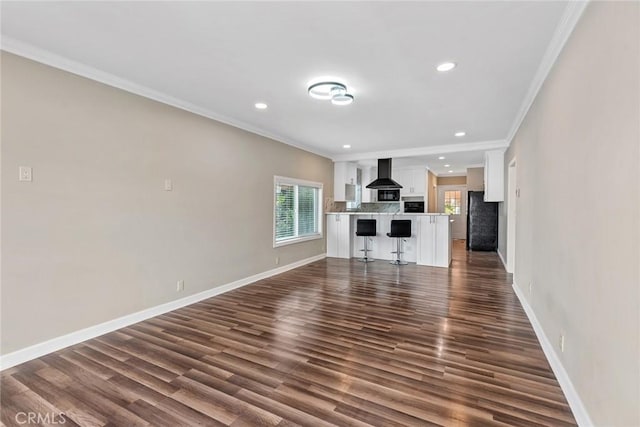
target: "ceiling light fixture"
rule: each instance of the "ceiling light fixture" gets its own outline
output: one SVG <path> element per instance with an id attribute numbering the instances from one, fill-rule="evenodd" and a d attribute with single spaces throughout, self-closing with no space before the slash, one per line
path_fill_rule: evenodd
<path id="1" fill-rule="evenodd" d="M 325 82 L 320 82 L 313 84 L 308 87 L 308 92 L 311 97 L 322 100 L 331 100 L 331 104 L 342 106 L 351 104 L 354 100 L 353 95 L 349 94 L 346 85 L 333 81 L 329 81 Z"/>
<path id="2" fill-rule="evenodd" d="M 259 103 L 255 103 L 255 108 L 258 109 L 262 110 L 267 109 L 268 105 L 266 103 L 258 102 Z"/>
<path id="3" fill-rule="evenodd" d="M 440 64 L 436 67 L 437 71 L 441 72 L 445 72 L 449 71 L 453 69 L 457 66 L 457 64 L 453 62 L 445 62 Z"/>
<path id="4" fill-rule="evenodd" d="M 448 173 L 453 173 L 453 170 L 449 170 Z"/>
<path id="5" fill-rule="evenodd" d="M 351 145 L 347 144 L 343 145 L 343 148 L 346 149 L 350 149 L 351 147 Z"/>
<path id="6" fill-rule="evenodd" d="M 332 105 L 337 105 L 341 106 L 350 104 L 354 101 L 354 97 L 351 95 L 346 93 L 342 95 L 333 96 L 331 100 Z"/>
<path id="7" fill-rule="evenodd" d="M 457 137 L 462 137 L 466 135 L 466 132 L 462 131 L 460 131 L 453 134 Z"/>
<path id="8" fill-rule="evenodd" d="M 450 164 L 445 164 L 444 167 L 450 167 Z"/>
<path id="9" fill-rule="evenodd" d="M 441 160 L 445 159 L 445 156 L 439 156 L 438 159 Z"/>

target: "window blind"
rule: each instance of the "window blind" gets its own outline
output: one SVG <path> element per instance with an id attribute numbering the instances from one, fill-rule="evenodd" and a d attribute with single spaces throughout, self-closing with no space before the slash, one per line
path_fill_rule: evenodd
<path id="1" fill-rule="evenodd" d="M 277 184 L 276 189 L 276 240 L 278 240 L 295 236 L 295 188 L 293 185 Z"/>
<path id="2" fill-rule="evenodd" d="M 274 245 L 285 242 L 293 242 L 300 240 L 317 237 L 321 237 L 321 199 L 322 184 L 303 181 L 288 178 L 276 177 L 275 182 Z"/>

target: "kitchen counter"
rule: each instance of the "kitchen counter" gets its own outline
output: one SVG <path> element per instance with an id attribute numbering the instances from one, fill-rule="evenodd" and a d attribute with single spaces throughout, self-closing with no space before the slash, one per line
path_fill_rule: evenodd
<path id="1" fill-rule="evenodd" d="M 387 212 L 364 212 L 350 211 L 348 212 L 326 212 L 326 215 L 383 215 L 388 216 L 392 215 L 397 216 L 449 216 L 449 214 L 439 213 L 409 213 L 399 212 L 395 213 Z"/>
<path id="2" fill-rule="evenodd" d="M 355 235 L 358 219 L 376 219 L 376 235 L 367 238 L 371 258 L 382 260 L 391 260 L 395 255 L 391 252 L 395 249 L 396 241 L 385 234 L 390 231 L 391 222 L 395 219 L 407 219 L 411 221 L 411 237 L 403 239 L 403 260 L 427 266 L 449 267 L 451 260 L 451 248 L 452 240 L 450 215 L 441 213 L 365 212 L 353 212 L 327 212 L 327 257 L 350 258 L 361 257 L 364 238 Z"/>

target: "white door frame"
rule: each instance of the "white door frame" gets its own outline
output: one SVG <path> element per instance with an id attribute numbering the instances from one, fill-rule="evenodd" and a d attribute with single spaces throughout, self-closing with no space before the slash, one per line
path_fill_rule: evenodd
<path id="1" fill-rule="evenodd" d="M 518 196 L 516 168 L 516 160 L 515 158 L 509 163 L 508 172 L 507 212 L 507 258 L 506 269 L 508 273 L 513 273 L 515 269 L 516 231 L 517 207 L 517 200 Z"/>
<path id="2" fill-rule="evenodd" d="M 458 228 L 464 230 L 463 237 L 452 237 L 455 239 L 466 239 L 467 229 L 466 231 L 467 223 L 467 215 L 468 211 L 467 200 L 467 185 L 438 185 L 437 190 L 438 190 L 437 197 L 437 202 L 438 212 L 443 212 L 444 208 L 444 204 L 441 204 L 441 196 L 444 197 L 444 192 L 454 190 L 452 191 L 458 190 L 462 192 L 461 197 L 461 202 L 462 206 L 461 213 L 459 216 L 462 223 Z"/>

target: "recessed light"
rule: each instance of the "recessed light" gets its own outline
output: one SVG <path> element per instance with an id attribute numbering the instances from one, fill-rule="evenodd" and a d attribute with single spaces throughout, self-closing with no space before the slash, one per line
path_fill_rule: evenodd
<path id="1" fill-rule="evenodd" d="M 441 160 L 445 159 L 445 156 L 439 156 L 438 159 Z"/>
<path id="2" fill-rule="evenodd" d="M 453 62 L 445 62 L 440 64 L 439 64 L 436 69 L 441 72 L 444 72 L 449 71 L 455 68 L 457 64 Z"/>
<path id="3" fill-rule="evenodd" d="M 462 131 L 460 131 L 453 134 L 457 137 L 462 137 L 466 135 L 466 132 Z"/>
<path id="4" fill-rule="evenodd" d="M 265 103 L 259 102 L 254 104 L 256 109 L 260 109 L 262 110 L 267 109 L 268 105 Z"/>
<path id="5" fill-rule="evenodd" d="M 453 173 L 453 170 L 449 170 L 448 173 Z"/>
<path id="6" fill-rule="evenodd" d="M 445 164 L 444 167 L 450 167 L 450 164 Z"/>
<path id="7" fill-rule="evenodd" d="M 343 145 L 343 148 L 346 149 L 350 149 L 351 147 L 351 145 L 347 144 Z"/>

